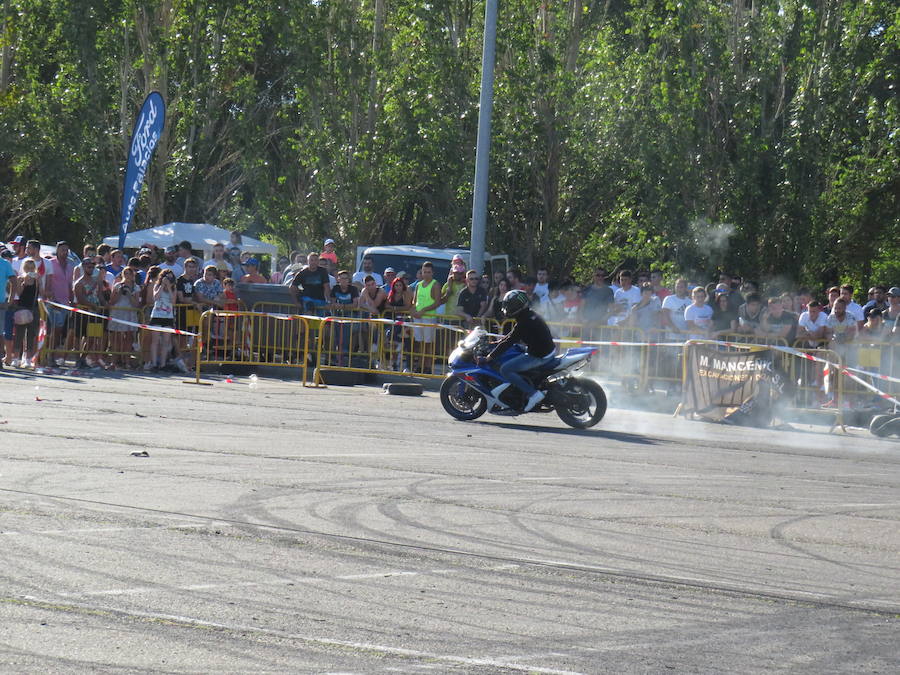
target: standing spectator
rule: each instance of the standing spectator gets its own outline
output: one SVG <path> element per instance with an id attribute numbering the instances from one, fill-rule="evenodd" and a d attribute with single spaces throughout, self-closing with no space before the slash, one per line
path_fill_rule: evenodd
<path id="1" fill-rule="evenodd" d="M 327 238 L 324 242 L 323 250 L 320 254 L 320 261 L 329 261 L 334 264 L 335 268 L 338 264 L 338 259 L 335 250 L 335 243 L 333 239 Z"/>
<path id="2" fill-rule="evenodd" d="M 840 357 L 843 365 L 856 366 L 856 351 L 854 342 L 858 335 L 858 326 L 856 320 L 847 310 L 847 301 L 843 298 L 838 298 L 835 302 L 826 323 L 826 334 L 831 343 L 831 347 Z"/>
<path id="3" fill-rule="evenodd" d="M 625 323 L 630 326 L 639 329 L 645 333 L 660 328 L 660 323 L 661 301 L 654 293 L 653 285 L 648 281 L 643 284 L 640 289 L 640 299 L 636 304 L 632 305 L 626 318 Z"/>
<path id="4" fill-rule="evenodd" d="M 164 261 L 159 263 L 158 266 L 163 270 L 170 270 L 173 272 L 173 276 L 176 278 L 184 274 L 184 268 L 178 256 L 178 247 L 174 245 L 166 247 L 164 254 Z"/>
<path id="5" fill-rule="evenodd" d="M 675 281 L 674 294 L 668 296 L 663 300 L 661 317 L 663 327 L 668 330 L 667 339 L 677 341 L 683 341 L 687 330 L 687 324 L 684 315 L 685 310 L 691 303 L 691 299 L 688 295 L 687 279 L 680 278 Z"/>
<path id="6" fill-rule="evenodd" d="M 280 256 L 275 264 L 276 269 L 270 276 L 269 283 L 280 284 L 284 281 L 284 273 L 289 264 L 289 259 L 284 256 Z"/>
<path id="7" fill-rule="evenodd" d="M 900 287 L 895 286 L 890 288 L 887 294 L 888 304 L 888 308 L 882 315 L 884 321 L 886 325 L 886 330 L 891 333 L 891 340 L 897 341 L 900 340 Z"/>
<path id="8" fill-rule="evenodd" d="M 102 257 L 102 262 L 97 262 L 97 267 L 105 268 L 111 261 L 111 255 L 113 248 L 109 245 L 104 243 L 99 245 L 96 252 L 98 256 Z"/>
<path id="9" fill-rule="evenodd" d="M 654 295 L 662 302 L 668 295 L 671 295 L 671 291 L 664 286 L 663 281 L 663 273 L 657 270 L 651 270 L 650 275 L 650 282 L 652 285 Z"/>
<path id="10" fill-rule="evenodd" d="M 562 290 L 563 299 L 562 306 L 562 316 L 560 321 L 570 325 L 565 328 L 560 328 L 560 337 L 567 337 L 577 334 L 576 324 L 581 324 L 586 312 L 585 308 L 586 304 L 584 298 L 579 297 L 578 288 L 570 281 L 564 284 Z"/>
<path id="11" fill-rule="evenodd" d="M 386 310 L 390 313 L 387 318 L 397 318 L 398 314 L 409 312 L 413 306 L 413 292 L 408 289 L 405 272 L 395 278 L 391 285 L 391 289 L 387 296 Z M 399 371 L 403 369 L 403 346 L 409 334 L 402 322 L 393 323 L 387 330 L 385 344 L 388 355 L 388 362 L 392 368 Z"/>
<path id="12" fill-rule="evenodd" d="M 792 312 L 785 311 L 783 302 L 781 298 L 769 298 L 767 310 L 764 314 L 760 326 L 760 334 L 771 338 L 784 339 L 788 345 L 792 344 L 795 338 L 798 316 Z"/>
<path id="13" fill-rule="evenodd" d="M 231 276 L 233 272 L 233 266 L 226 257 L 224 244 L 220 243 L 215 243 L 212 248 L 212 257 L 208 260 L 204 261 L 203 266 L 204 270 L 211 265 L 215 267 L 221 279 L 227 276 Z"/>
<path id="14" fill-rule="evenodd" d="M 259 273 L 259 260 L 253 257 L 249 257 L 244 263 L 243 266 L 246 272 L 240 279 L 240 283 L 268 283 L 268 280 L 263 275 Z"/>
<path id="15" fill-rule="evenodd" d="M 692 290 L 692 304 L 687 307 L 684 312 L 684 317 L 689 339 L 704 339 L 708 337 L 712 322 L 713 312 L 712 307 L 706 304 L 707 295 L 705 290 L 701 287 L 697 287 Z"/>
<path id="16" fill-rule="evenodd" d="M 853 287 L 847 283 L 839 287 L 839 297 L 845 301 L 846 307 L 846 312 L 849 313 L 857 322 L 859 328 L 864 321 L 864 315 L 862 306 L 853 301 Z"/>
<path id="17" fill-rule="evenodd" d="M 199 327 L 199 318 L 196 313 L 195 296 L 195 284 L 198 280 L 199 270 L 199 263 L 196 258 L 190 257 L 184 260 L 184 273 L 175 280 L 175 301 L 176 305 L 175 318 L 175 326 L 182 331 L 196 331 Z M 174 365 L 185 374 L 189 369 L 187 364 L 181 355 L 191 348 L 192 337 L 184 335 L 178 335 L 170 338 Z M 169 357 L 168 351 L 165 356 Z"/>
<path id="18" fill-rule="evenodd" d="M 374 258 L 370 255 L 365 255 L 362 259 L 362 270 L 355 273 L 352 278 L 352 282 L 360 288 L 364 285 L 365 277 L 371 275 L 375 281 L 377 285 L 381 286 L 384 282 L 380 274 L 374 271 Z"/>
<path id="19" fill-rule="evenodd" d="M 232 268 L 232 277 L 239 279 L 244 273 L 241 266 L 243 254 L 241 248 L 233 246 L 226 249 L 226 257 Z"/>
<path id="20" fill-rule="evenodd" d="M 606 322 L 610 308 L 614 301 L 614 293 L 608 284 L 606 270 L 599 268 L 594 271 L 591 285 L 582 292 L 583 303 L 583 316 L 585 323 L 602 325 Z M 567 291 L 564 286 L 563 295 Z"/>
<path id="21" fill-rule="evenodd" d="M 732 307 L 729 301 L 729 289 L 727 288 L 717 288 L 715 291 L 713 307 L 712 332 L 715 337 L 720 337 L 731 332 L 732 328 L 732 324 L 737 318 L 737 309 Z"/>
<path id="22" fill-rule="evenodd" d="M 106 365 L 101 358 L 103 335 L 102 331 L 104 320 L 96 317 L 80 315 L 77 322 L 79 329 L 78 334 L 81 339 L 80 354 L 77 366 L 92 368 Z M 73 289 L 76 303 L 80 307 L 95 313 L 100 313 L 105 305 L 103 301 L 105 281 L 104 277 L 93 274 L 98 263 L 93 259 L 88 259 L 82 262 L 84 274 L 75 284 Z M 91 356 L 96 356 L 96 361 L 91 362 Z"/>
<path id="23" fill-rule="evenodd" d="M 14 337 L 14 356 L 11 365 L 26 368 L 32 365 L 32 359 L 35 355 L 35 348 L 40 319 L 38 304 L 38 300 L 41 294 L 41 287 L 35 263 L 32 259 L 28 258 L 22 261 L 20 274 L 17 279 L 17 288 L 18 298 L 14 315 L 15 330 Z"/>
<path id="24" fill-rule="evenodd" d="M 205 265 L 203 272 L 203 276 L 193 284 L 193 301 L 201 312 L 210 309 L 218 309 L 223 307 L 225 302 L 224 287 L 218 276 L 218 269 L 213 265 Z"/>
<path id="25" fill-rule="evenodd" d="M 365 311 L 372 315 L 378 314 L 383 309 L 387 296 L 383 290 L 377 283 L 372 275 L 367 275 L 364 280 L 364 285 L 359 294 L 359 308 Z"/>
<path id="26" fill-rule="evenodd" d="M 537 307 L 539 303 L 542 303 L 546 301 L 549 295 L 549 274 L 546 267 L 539 267 L 536 272 L 536 280 L 533 293 L 537 296 L 538 302 L 533 304 L 532 307 Z"/>
<path id="27" fill-rule="evenodd" d="M 759 333 L 763 314 L 762 298 L 757 292 L 751 292 L 746 295 L 746 303 L 739 308 L 737 321 L 732 323 L 734 332 L 744 334 L 755 335 Z"/>
<path id="28" fill-rule="evenodd" d="M 537 311 L 548 324 L 562 322 L 564 318 L 563 306 L 566 299 L 559 284 L 554 281 L 550 281 L 548 285 L 548 296 L 541 303 Z M 575 289 L 575 296 L 582 305 L 581 299 L 578 295 L 578 289 Z M 572 287 L 573 285 L 569 282 Z"/>
<path id="29" fill-rule="evenodd" d="M 474 327 L 477 318 L 482 316 L 487 306 L 487 298 L 480 286 L 478 272 L 473 269 L 466 272 L 466 285 L 459 293 L 457 300 L 458 313 L 463 317 L 465 324 L 468 328 Z"/>
<path id="30" fill-rule="evenodd" d="M 483 315 L 493 320 L 498 324 L 503 324 L 504 318 L 502 313 L 501 302 L 506 293 L 510 290 L 508 280 L 502 276 L 491 291 L 488 305 Z"/>
<path id="31" fill-rule="evenodd" d="M 807 309 L 800 316 L 798 322 L 797 337 L 806 341 L 806 346 L 813 348 L 818 347 L 820 342 L 826 339 L 827 321 L 828 316 L 822 310 L 822 305 L 818 300 L 812 299 L 807 303 Z"/>
<path id="32" fill-rule="evenodd" d="M 13 339 L 13 313 L 10 307 L 10 302 L 14 296 L 16 288 L 16 273 L 10 260 L 14 254 L 8 249 L 4 249 L 3 255 L 0 259 L 0 327 L 2 327 L 5 347 L 4 354 L 4 360 L 7 364 L 11 363 L 14 348 Z M 0 368 L 2 368 L 2 362 L 0 362 Z"/>
<path id="33" fill-rule="evenodd" d="M 387 295 L 390 291 L 392 286 L 393 280 L 397 277 L 397 273 L 393 267 L 386 267 L 383 273 L 384 284 L 381 287 Z"/>
<path id="34" fill-rule="evenodd" d="M 801 313 L 807 310 L 809 302 L 813 299 L 809 288 L 802 287 L 797 291 L 796 300 L 797 302 L 794 309 L 794 312 Z"/>
<path id="35" fill-rule="evenodd" d="M 863 307 L 863 317 L 868 318 L 869 312 L 874 309 L 878 309 L 883 312 L 888 309 L 887 288 L 881 284 L 870 289 L 871 299 Z"/>
<path id="36" fill-rule="evenodd" d="M 422 278 L 415 290 L 413 318 L 413 322 L 419 324 L 433 324 L 439 316 L 435 312 L 441 304 L 440 284 L 433 278 L 433 264 L 428 260 L 421 266 Z M 432 374 L 435 355 L 434 348 L 435 328 L 431 326 L 414 326 L 414 356 L 418 357 L 420 372 L 426 374 Z"/>
<path id="37" fill-rule="evenodd" d="M 302 305 L 303 311 L 313 312 L 326 306 L 331 295 L 329 276 L 326 270 L 319 266 L 319 257 L 317 253 L 312 252 L 307 255 L 307 267 L 295 274 L 290 289 L 295 302 Z"/>
<path id="38" fill-rule="evenodd" d="M 58 241 L 56 247 L 56 256 L 50 260 L 47 266 L 48 279 L 45 285 L 44 299 L 64 305 L 71 306 L 73 302 L 74 267 L 68 258 L 69 252 L 69 247 L 66 241 Z M 47 305 L 46 309 L 47 319 L 47 338 L 52 361 L 54 359 L 53 349 L 64 347 L 67 339 L 69 311 L 64 309 Z M 62 354 L 58 358 L 63 359 Z"/>
<path id="39" fill-rule="evenodd" d="M 833 286 L 827 290 L 827 305 L 822 309 L 827 315 L 831 313 L 834 303 L 838 299 L 840 295 L 840 290 L 837 286 Z"/>
<path id="40" fill-rule="evenodd" d="M 336 279 L 337 283 L 331 290 L 331 304 L 333 308 L 341 313 L 357 310 L 359 302 L 359 289 L 351 283 L 351 277 L 348 271 L 342 270 L 337 273 Z"/>
<path id="41" fill-rule="evenodd" d="M 40 241 L 32 239 L 27 242 L 25 251 L 27 257 L 21 261 L 20 264 L 26 259 L 32 259 L 35 263 L 35 270 L 38 275 L 39 282 L 42 290 L 46 273 L 47 273 L 47 266 L 45 261 L 40 254 Z"/>
<path id="42" fill-rule="evenodd" d="M 171 269 L 163 269 L 158 276 L 152 291 L 153 301 L 150 322 L 151 326 L 174 328 L 175 319 L 174 306 L 176 298 L 176 279 L 174 273 Z M 172 351 L 172 333 L 153 330 L 151 334 L 150 360 L 144 366 L 144 371 L 156 371 L 165 369 L 169 355 Z"/>
<path id="43" fill-rule="evenodd" d="M 461 257 L 452 263 L 451 269 L 447 281 L 443 286 L 441 290 L 441 300 L 444 305 L 444 315 L 451 318 L 456 318 L 459 314 L 457 302 L 460 291 L 466 287 L 466 269 Z"/>
<path id="44" fill-rule="evenodd" d="M 28 255 L 26 252 L 26 242 L 24 236 L 20 235 L 9 241 L 9 248 L 13 251 L 14 256 L 10 261 L 16 274 L 19 274 L 21 263 Z"/>
<path id="45" fill-rule="evenodd" d="M 110 320 L 108 330 L 110 339 L 113 365 L 124 367 L 129 366 L 129 358 L 134 349 L 135 335 L 135 327 L 112 320 L 114 319 L 134 323 L 139 323 L 138 311 L 141 306 L 141 287 L 136 281 L 136 272 L 130 267 L 126 267 L 122 270 L 120 278 L 113 286 L 110 299 Z"/>
<path id="46" fill-rule="evenodd" d="M 522 286 L 522 272 L 517 268 L 509 268 L 506 274 L 507 281 L 511 290 L 521 290 Z M 462 264 L 462 260 L 460 257 L 460 261 Z"/>
<path id="47" fill-rule="evenodd" d="M 867 319 L 860 331 L 860 339 L 865 339 L 872 342 L 885 342 L 888 335 L 883 318 L 883 311 L 878 308 L 872 308 L 867 316 Z"/>
<path id="48" fill-rule="evenodd" d="M 614 292 L 614 316 L 609 319 L 610 326 L 617 323 L 625 318 L 633 305 L 637 304 L 640 301 L 641 293 L 640 289 L 632 285 L 632 273 L 628 270 L 622 270 L 619 275 L 620 288 Z"/>
<path id="49" fill-rule="evenodd" d="M 125 266 L 125 257 L 123 252 L 118 249 L 113 249 L 110 254 L 110 262 L 106 265 L 105 269 L 117 278 Z"/>

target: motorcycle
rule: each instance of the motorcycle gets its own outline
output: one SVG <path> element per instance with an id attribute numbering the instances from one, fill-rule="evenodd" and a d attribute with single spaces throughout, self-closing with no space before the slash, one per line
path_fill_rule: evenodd
<path id="1" fill-rule="evenodd" d="M 479 361 L 492 350 L 488 334 L 480 327 L 471 331 L 458 345 L 448 357 L 450 370 L 440 389 L 440 400 L 446 412 L 456 419 L 464 421 L 474 420 L 487 413 L 512 416 L 522 414 L 526 401 L 524 393 L 509 383 L 499 372 L 499 367 L 507 361 L 523 353 L 522 348 L 515 344 L 499 357 L 499 363 L 484 364 Z M 587 365 L 596 350 L 589 348 L 570 348 L 562 355 L 554 358 L 536 369 L 521 374 L 538 389 L 546 392 L 546 396 L 531 412 L 547 413 L 555 410 L 560 419 L 571 427 L 583 429 L 596 425 L 606 413 L 607 401 L 603 388 L 594 380 L 584 377 L 579 377 L 573 374 Z"/>

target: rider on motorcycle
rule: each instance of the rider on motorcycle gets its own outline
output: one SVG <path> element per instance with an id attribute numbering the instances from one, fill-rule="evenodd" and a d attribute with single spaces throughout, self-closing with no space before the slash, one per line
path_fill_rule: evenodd
<path id="1" fill-rule="evenodd" d="M 545 392 L 536 390 L 520 373 L 534 369 L 553 359 L 556 352 L 551 332 L 545 321 L 530 308 L 530 302 L 526 293 L 521 290 L 511 290 L 502 298 L 501 307 L 505 317 L 517 319 L 512 331 L 498 342 L 490 354 L 485 357 L 484 362 L 490 362 L 516 343 L 525 343 L 527 352 L 511 359 L 501 365 L 499 372 L 508 382 L 523 391 L 528 399 L 522 412 L 530 412 L 545 396 Z M 504 384 L 493 391 L 497 397 L 509 384 Z"/>

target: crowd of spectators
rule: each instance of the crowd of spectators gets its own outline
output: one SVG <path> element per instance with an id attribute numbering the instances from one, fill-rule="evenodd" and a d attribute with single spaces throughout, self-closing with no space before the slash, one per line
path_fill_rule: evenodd
<path id="1" fill-rule="evenodd" d="M 51 354 L 79 353 L 78 365 L 87 368 L 134 367 L 155 370 L 171 367 L 187 370 L 182 354 L 190 342 L 166 332 L 152 331 L 136 364 L 137 335 L 136 318 L 142 310 L 152 326 L 177 327 L 183 324 L 184 308 L 237 310 L 239 306 L 235 283 L 271 283 L 287 285 L 301 313 L 369 316 L 386 314 L 406 316 L 423 326 L 415 328 L 415 340 L 426 343 L 434 339 L 426 324 L 452 320 L 469 327 L 479 323 L 503 324 L 500 302 L 509 289 L 522 289 L 560 337 L 588 335 L 591 327 L 616 326 L 640 330 L 644 336 L 678 341 L 739 335 L 765 341 L 778 340 L 807 347 L 828 345 L 849 365 L 857 362 L 857 344 L 900 341 L 900 288 L 877 285 L 857 303 L 852 286 L 841 285 L 815 291 L 805 288 L 776 292 L 724 272 L 705 286 L 678 277 L 668 285 L 659 271 L 637 272 L 622 270 L 613 276 L 597 268 L 588 284 L 552 280 L 546 268 L 538 268 L 533 277 L 516 269 L 484 275 L 467 268 L 461 256 L 453 259 L 447 279 L 433 279 L 433 267 L 427 262 L 413 277 L 391 268 L 377 271 L 371 258 L 364 258 L 360 271 L 339 268 L 333 240 L 327 238 L 322 251 L 277 258 L 270 276 L 262 273 L 259 260 L 241 249 L 241 233 L 234 232 L 228 244 L 216 244 L 208 261 L 195 257 L 190 241 L 163 249 L 145 246 L 132 257 L 107 245 L 83 247 L 82 264 L 73 264 L 66 241 L 57 242 L 55 256 L 42 258 L 38 241 L 17 237 L 0 249 L 0 284 L 5 281 L 4 364 L 33 367 L 39 331 L 38 300 L 77 306 L 117 319 L 109 322 L 91 317 L 75 322 L 69 311 L 48 303 L 46 333 Z M 98 322 L 107 326 L 100 332 L 89 327 Z"/>

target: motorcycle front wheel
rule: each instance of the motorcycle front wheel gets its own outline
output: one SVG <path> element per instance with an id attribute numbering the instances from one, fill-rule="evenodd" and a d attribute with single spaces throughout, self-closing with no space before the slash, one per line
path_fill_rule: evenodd
<path id="1" fill-rule="evenodd" d="M 585 429 L 594 426 L 604 417 L 607 407 L 607 400 L 603 388 L 594 380 L 579 378 L 571 378 L 561 385 L 556 393 L 555 402 L 557 414 L 562 421 L 573 428 Z"/>
<path id="2" fill-rule="evenodd" d="M 455 375 L 447 378 L 443 381 L 440 391 L 440 400 L 446 412 L 457 420 L 468 421 L 476 419 L 485 413 L 487 406 L 487 401 L 481 393 L 465 384 L 462 379 Z"/>

